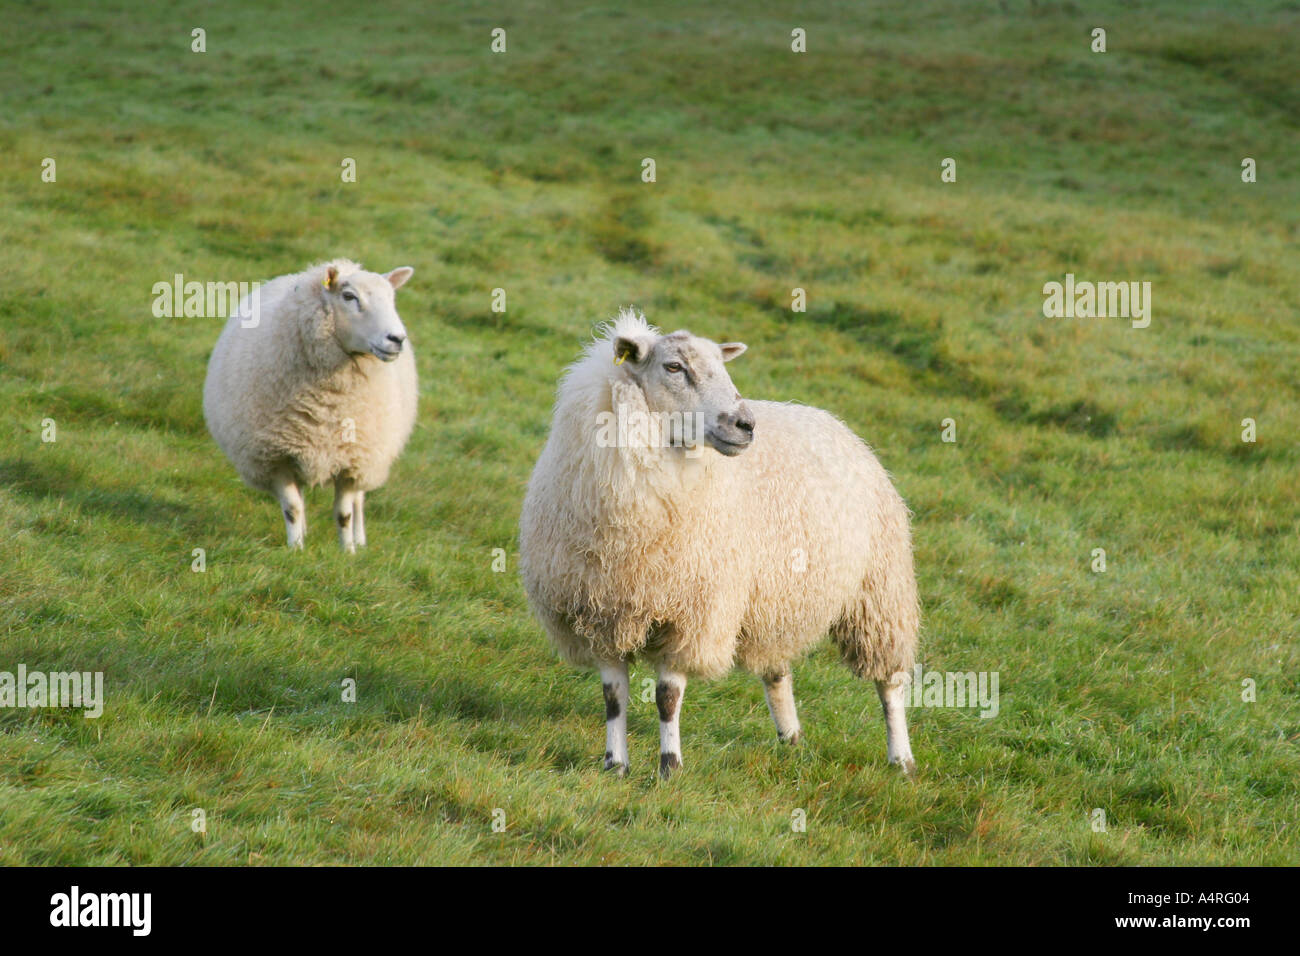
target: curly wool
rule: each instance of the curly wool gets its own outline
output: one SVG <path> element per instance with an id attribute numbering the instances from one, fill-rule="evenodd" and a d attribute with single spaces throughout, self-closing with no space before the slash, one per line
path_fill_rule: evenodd
<path id="1" fill-rule="evenodd" d="M 256 328 L 242 328 L 240 314 L 231 315 L 214 350 L 204 390 L 204 413 L 210 431 L 248 486 L 271 493 L 276 472 L 288 468 L 297 482 L 317 487 L 340 474 L 349 474 L 362 492 L 383 486 L 392 464 L 405 445 L 414 426 L 418 394 L 415 361 L 409 346 L 389 365 L 368 356 L 349 356 L 334 338 L 333 315 L 319 291 L 330 267 L 337 269 L 339 282 L 362 269 L 351 260 L 337 259 L 296 274 L 278 277 L 260 288 L 260 317 Z"/>
<path id="2" fill-rule="evenodd" d="M 830 632 L 848 665 L 860 676 L 886 681 L 912 668 L 920 619 L 906 506 L 870 448 L 834 416 L 819 409 L 793 404 L 749 400 L 755 419 L 753 444 L 743 454 L 727 459 L 708 448 L 694 461 L 672 448 L 600 447 L 594 439 L 598 417 L 624 404 L 645 410 L 644 395 L 626 372 L 615 365 L 613 343 L 619 335 L 656 333 L 641 316 L 624 311 L 567 371 L 559 388 L 552 429 L 528 487 L 521 519 L 521 572 L 529 602 L 558 651 L 571 662 L 585 667 L 643 656 L 690 675 L 712 678 L 738 665 L 759 675 L 778 674 Z"/>

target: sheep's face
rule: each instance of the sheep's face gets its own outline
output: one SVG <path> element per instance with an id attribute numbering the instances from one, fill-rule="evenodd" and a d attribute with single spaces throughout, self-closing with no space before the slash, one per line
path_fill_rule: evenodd
<path id="1" fill-rule="evenodd" d="M 326 281 L 325 294 L 334 316 L 334 335 L 340 346 L 350 355 L 371 354 L 385 362 L 394 361 L 401 353 L 406 341 L 406 331 L 395 307 L 395 292 L 414 272 L 410 267 L 401 267 L 383 275 L 361 271 L 340 277 L 332 267 Z"/>
<path id="2" fill-rule="evenodd" d="M 734 456 L 745 450 L 753 439 L 754 417 L 732 382 L 724 364 L 744 352 L 748 346 L 741 343 L 718 343 L 694 336 L 684 330 L 665 335 L 621 336 L 615 340 L 615 359 L 642 391 L 650 414 L 666 425 L 665 434 L 672 445 L 694 446 L 705 443 L 725 456 Z"/>

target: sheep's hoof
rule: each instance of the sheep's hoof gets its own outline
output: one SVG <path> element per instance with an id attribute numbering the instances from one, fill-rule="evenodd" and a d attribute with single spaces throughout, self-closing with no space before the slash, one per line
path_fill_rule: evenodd
<path id="1" fill-rule="evenodd" d="M 917 765 L 914 759 L 909 757 L 901 760 L 894 760 L 895 765 L 899 767 L 905 777 L 911 779 L 915 777 L 917 769 Z"/>
<path id="2" fill-rule="evenodd" d="M 801 742 L 802 738 L 801 731 L 797 730 L 787 736 L 778 735 L 779 743 L 790 746 L 798 746 Z"/>
<path id="3" fill-rule="evenodd" d="M 679 755 L 675 753 L 663 753 L 660 757 L 660 761 L 659 772 L 661 779 L 668 780 L 681 766 L 681 760 Z"/>
<path id="4" fill-rule="evenodd" d="M 621 778 L 626 776 L 628 772 L 628 766 L 624 763 L 613 761 L 612 754 L 606 753 L 604 765 L 604 770 L 611 773 L 616 776 Z"/>

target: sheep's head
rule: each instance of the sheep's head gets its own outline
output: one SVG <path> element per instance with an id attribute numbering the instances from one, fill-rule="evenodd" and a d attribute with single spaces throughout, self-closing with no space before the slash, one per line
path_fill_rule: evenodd
<path id="1" fill-rule="evenodd" d="M 742 354 L 748 346 L 738 342 L 719 344 L 682 330 L 662 336 L 651 327 L 619 329 L 614 338 L 614 357 L 624 376 L 642 390 L 649 413 L 666 424 L 671 444 L 691 446 L 704 443 L 726 456 L 734 456 L 745 450 L 753 439 L 754 417 L 733 384 L 724 364 Z"/>
<path id="2" fill-rule="evenodd" d="M 323 291 L 334 318 L 334 335 L 340 346 L 350 355 L 371 354 L 385 362 L 393 361 L 400 355 L 407 338 L 406 331 L 395 307 L 395 293 L 413 274 L 413 268 L 401 267 L 382 275 L 362 270 L 342 275 L 331 265 L 325 278 Z"/>

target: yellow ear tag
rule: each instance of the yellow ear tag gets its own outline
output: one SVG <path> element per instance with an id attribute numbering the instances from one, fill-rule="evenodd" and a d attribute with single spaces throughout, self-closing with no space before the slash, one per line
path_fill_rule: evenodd
<path id="1" fill-rule="evenodd" d="M 626 357 L 626 353 L 616 358 L 615 365 L 617 366 L 622 364 Z"/>

